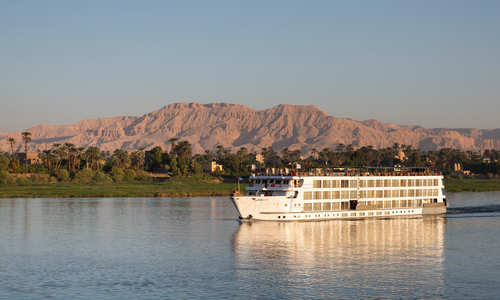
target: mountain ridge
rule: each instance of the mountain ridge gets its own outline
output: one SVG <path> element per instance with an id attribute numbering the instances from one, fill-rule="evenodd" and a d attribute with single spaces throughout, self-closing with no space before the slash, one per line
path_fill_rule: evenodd
<path id="1" fill-rule="evenodd" d="M 175 138 L 188 140 L 192 144 L 194 153 L 201 153 L 206 150 L 213 150 L 217 144 L 234 149 L 245 147 L 252 151 L 265 147 L 298 149 L 307 152 L 313 149 L 333 148 L 340 143 L 352 144 L 356 147 L 372 145 L 376 148 L 388 147 L 396 143 L 410 145 L 423 150 L 432 150 L 448 147 L 466 150 L 500 149 L 500 128 L 490 129 L 459 128 L 455 129 L 441 128 L 425 128 L 420 126 L 386 123 L 373 119 L 360 121 L 332 116 L 314 105 L 300 105 L 280 104 L 264 110 L 257 110 L 240 104 L 220 103 L 203 104 L 193 102 L 170 104 L 140 116 L 124 116 L 86 119 L 72 124 L 62 125 L 37 125 L 27 130 L 32 133 L 32 141 L 29 145 L 29 151 L 45 150 L 50 148 L 53 143 L 72 143 L 80 147 L 97 146 L 104 150 L 112 150 L 119 148 L 130 150 L 160 146 L 164 149 L 168 148 L 168 139 Z M 12 133 L 0 132 L 0 150 L 9 151 L 8 136 L 14 137 L 17 142 L 17 149 L 22 149 L 20 132 Z"/>

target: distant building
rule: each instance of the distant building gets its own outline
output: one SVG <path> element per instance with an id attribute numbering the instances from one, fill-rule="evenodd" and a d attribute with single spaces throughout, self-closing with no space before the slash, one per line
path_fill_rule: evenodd
<path id="1" fill-rule="evenodd" d="M 457 162 L 455 163 L 454 163 L 453 167 L 453 171 L 456 172 L 462 172 L 462 164 Z"/>
<path id="2" fill-rule="evenodd" d="M 258 163 L 263 164 L 264 162 L 264 156 L 261 154 L 256 154 L 255 159 Z"/>
<path id="3" fill-rule="evenodd" d="M 24 153 L 16 153 L 16 158 L 21 164 L 34 165 L 38 164 L 42 164 L 42 160 L 39 158 L 38 153 L 34 152 L 30 152 L 26 153 L 22 152 Z"/>
<path id="4" fill-rule="evenodd" d="M 219 164 L 216 161 L 212 161 L 207 164 L 209 165 L 205 165 L 205 171 L 209 171 L 210 173 L 223 172 L 223 165 Z"/>

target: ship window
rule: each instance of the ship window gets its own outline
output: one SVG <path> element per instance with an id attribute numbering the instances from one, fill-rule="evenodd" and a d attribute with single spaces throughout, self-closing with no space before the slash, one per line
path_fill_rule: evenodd
<path id="1" fill-rule="evenodd" d="M 376 181 L 376 187 L 383 187 L 383 180 L 379 180 L 381 179 L 377 180 Z"/>
<path id="2" fill-rule="evenodd" d="M 350 180 L 350 187 L 352 188 L 356 188 L 357 186 L 357 181 L 355 180 Z"/>
<path id="3" fill-rule="evenodd" d="M 407 206 L 407 200 L 401 200 L 401 208 L 406 208 Z"/>
<path id="4" fill-rule="evenodd" d="M 399 197 L 399 190 L 392 190 L 392 197 Z"/>
<path id="5" fill-rule="evenodd" d="M 321 200 L 322 198 L 322 192 L 320 191 L 315 191 L 314 194 L 314 200 Z"/>
<path id="6" fill-rule="evenodd" d="M 392 208 L 399 208 L 399 200 L 392 200 Z"/>
<path id="7" fill-rule="evenodd" d="M 321 180 L 313 180 L 313 188 L 321 188 Z"/>
<path id="8" fill-rule="evenodd" d="M 377 190 L 376 193 L 376 198 L 383 198 L 383 191 L 381 190 Z"/>
<path id="9" fill-rule="evenodd" d="M 334 188 L 339 188 L 340 186 L 340 181 L 338 180 L 332 180 L 331 183 L 331 187 Z"/>
<path id="10" fill-rule="evenodd" d="M 366 184 L 366 180 L 360 180 L 359 182 L 359 186 L 362 188 L 368 186 Z"/>
<path id="11" fill-rule="evenodd" d="M 341 210 L 348 210 L 349 208 L 349 202 L 345 201 L 344 201 L 342 202 L 341 203 Z"/>
<path id="12" fill-rule="evenodd" d="M 384 186 L 386 187 L 390 187 L 391 185 L 391 180 L 387 179 L 385 180 L 384 181 Z"/>
<path id="13" fill-rule="evenodd" d="M 337 211 L 341 210 L 341 203 L 339 202 L 333 202 L 332 205 L 332 210 L 336 210 Z"/>
<path id="14" fill-rule="evenodd" d="M 304 200 L 312 200 L 312 192 L 310 191 L 306 191 L 308 192 L 304 192 L 304 197 L 303 195 Z"/>
<path id="15" fill-rule="evenodd" d="M 358 198 L 357 193 L 357 191 L 350 191 L 350 199 L 356 199 Z"/>
<path id="16" fill-rule="evenodd" d="M 323 194 L 323 199 L 331 199 L 331 192 L 329 191 L 324 191 Z"/>
<path id="17" fill-rule="evenodd" d="M 407 186 L 407 180 L 405 179 L 401 179 L 400 182 L 400 186 L 403 187 Z"/>
<path id="18" fill-rule="evenodd" d="M 408 192 L 408 197 L 414 197 L 415 195 L 415 190 L 413 189 L 409 189 Z"/>
<path id="19" fill-rule="evenodd" d="M 333 191 L 332 194 L 332 198 L 335 199 L 340 199 L 340 191 Z"/>
<path id="20" fill-rule="evenodd" d="M 349 186 L 349 181 L 347 180 L 341 180 L 341 188 L 348 188 Z"/>
<path id="21" fill-rule="evenodd" d="M 375 187 L 375 181 L 373 180 L 367 180 L 367 184 L 369 184 L 366 186 L 371 187 Z"/>
<path id="22" fill-rule="evenodd" d="M 384 198 L 390 198 L 391 196 L 391 191 L 389 190 L 384 190 Z"/>
<path id="23" fill-rule="evenodd" d="M 312 211 L 312 203 L 304 203 L 304 207 L 303 210 L 306 211 Z"/>
<path id="24" fill-rule="evenodd" d="M 349 191 L 341 191 L 341 199 L 349 199 Z"/>
<path id="25" fill-rule="evenodd" d="M 434 186 L 438 186 L 438 179 L 434 179 L 433 182 L 433 184 Z"/>
<path id="26" fill-rule="evenodd" d="M 318 203 L 314 203 L 313 206 L 313 210 L 316 211 L 320 211 L 321 209 L 321 202 L 316 202 Z"/>
<path id="27" fill-rule="evenodd" d="M 391 208 L 391 201 L 390 200 L 386 200 L 385 202 L 384 200 L 384 208 L 387 208 L 385 209 L 390 208 Z"/>
<path id="28" fill-rule="evenodd" d="M 331 184 L 330 185 L 331 181 L 329 180 L 323 180 L 322 185 L 323 188 L 330 188 Z"/>
<path id="29" fill-rule="evenodd" d="M 415 180 L 413 179 L 409 179 L 408 182 L 408 187 L 414 187 L 415 185 Z"/>
<path id="30" fill-rule="evenodd" d="M 399 180 L 392 180 L 392 186 L 395 187 L 399 187 L 399 182 L 400 184 Z"/>
<path id="31" fill-rule="evenodd" d="M 324 204 L 323 202 L 322 209 L 322 210 L 327 211 L 331 210 L 331 203 L 329 202 L 325 202 Z"/>
<path id="32" fill-rule="evenodd" d="M 422 180 L 421 179 L 417 179 L 416 181 L 416 185 L 417 187 L 422 186 Z"/>

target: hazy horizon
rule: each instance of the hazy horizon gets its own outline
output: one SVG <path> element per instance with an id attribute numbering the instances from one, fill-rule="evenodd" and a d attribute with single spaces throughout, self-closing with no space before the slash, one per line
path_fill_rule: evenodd
<path id="1" fill-rule="evenodd" d="M 245 105 L 260 110 L 280 104 L 315 105 L 332 116 L 360 120 L 375 119 L 384 122 L 433 128 L 500 128 L 497 109 L 500 92 L 500 1 L 471 2 L 467 1 L 411 2 L 388 1 L 335 3 L 328 1 L 305 3 L 297 1 L 253 2 L 220 1 L 210 2 L 176 2 L 154 1 L 143 3 L 131 1 L 42 2 L 32 1 L 5 1 L 0 4 L 0 104 L 0 132 L 20 131 L 40 124 L 58 125 L 75 123 L 83 119 L 122 116 L 139 116 L 175 102 L 225 102 Z"/>

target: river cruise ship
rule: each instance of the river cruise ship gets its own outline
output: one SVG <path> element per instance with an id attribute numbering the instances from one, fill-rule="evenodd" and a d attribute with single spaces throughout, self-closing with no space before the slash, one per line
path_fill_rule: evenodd
<path id="1" fill-rule="evenodd" d="M 446 214 L 446 200 L 442 175 L 428 170 L 413 168 L 396 168 L 335 169 L 331 170 L 317 169 L 311 172 L 296 172 L 285 170 L 270 170 L 250 176 L 246 195 L 242 195 L 239 191 L 235 191 L 231 197 L 233 203 L 238 211 L 240 220 L 288 221 L 309 221 L 337 219 L 385 218 L 390 217 Z"/>

